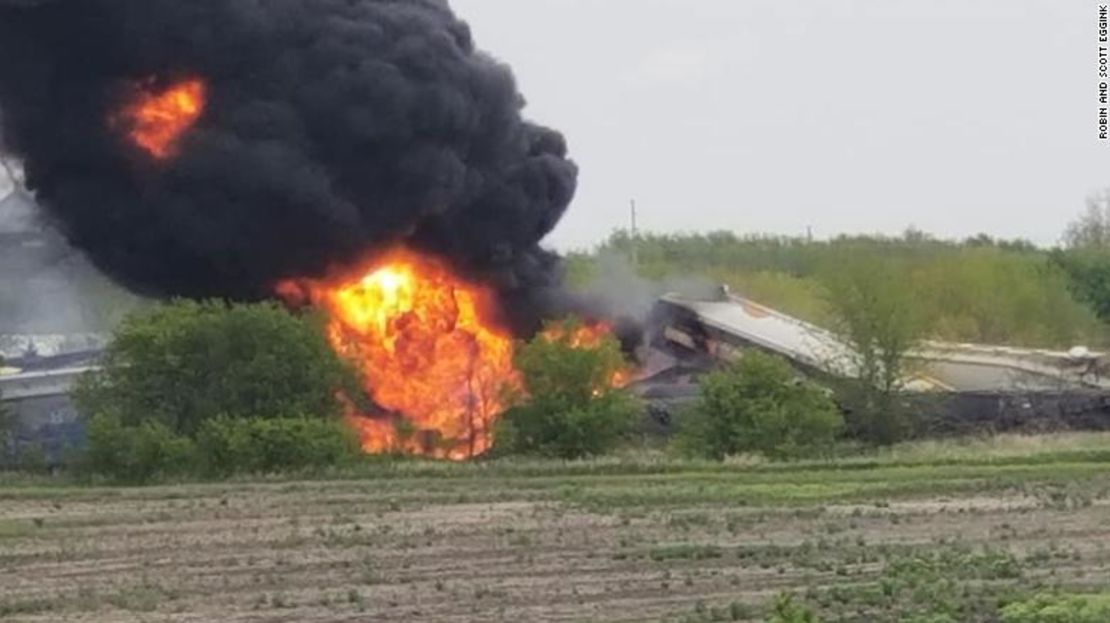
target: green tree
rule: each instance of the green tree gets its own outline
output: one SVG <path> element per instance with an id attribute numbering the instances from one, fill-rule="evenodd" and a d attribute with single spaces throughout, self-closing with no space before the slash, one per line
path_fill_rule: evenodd
<path id="1" fill-rule="evenodd" d="M 1088 198 L 1086 211 L 1068 226 L 1064 234 L 1063 241 L 1066 247 L 1073 249 L 1099 247 L 1110 247 L 1110 192 L 1105 192 L 1100 195 L 1094 195 Z"/>
<path id="2" fill-rule="evenodd" d="M 1103 322 L 1110 322 L 1110 247 L 1081 247 L 1067 250 L 1056 250 L 1053 254 L 1053 260 L 1070 278 L 1070 289 L 1075 297 L 1089 305 Z"/>
<path id="3" fill-rule="evenodd" d="M 784 359 L 752 350 L 733 366 L 707 375 L 700 381 L 700 395 L 697 403 L 684 419 L 676 442 L 680 450 L 687 454 L 720 460 L 733 455 L 756 452 L 775 459 L 786 459 L 827 449 L 843 429 L 844 420 L 835 404 L 823 389 L 800 378 Z"/>
<path id="4" fill-rule="evenodd" d="M 1052 254 L 1053 261 L 1067 273 L 1071 280 L 1071 290 L 1075 297 L 1092 307 L 1102 322 L 1110 321 L 1110 190 L 1101 194 L 1089 197 L 1086 211 L 1068 226 L 1063 237 L 1064 249 L 1055 250 Z"/>
<path id="5" fill-rule="evenodd" d="M 1082 298 L 1060 262 L 1041 254 L 1016 253 L 998 248 L 984 247 L 956 249 L 926 263 L 903 269 L 900 274 L 911 284 L 915 300 L 928 320 L 929 332 L 944 340 L 993 344 L 1011 344 L 1030 347 L 1070 347 L 1083 342 L 1100 342 L 1102 330 L 1091 308 L 1081 303 Z"/>
<path id="6" fill-rule="evenodd" d="M 921 342 L 928 328 L 928 319 L 907 267 L 889 259 L 864 253 L 854 253 L 843 258 L 825 276 L 826 298 L 832 319 L 832 329 L 849 348 L 846 361 L 828 362 L 848 372 L 849 380 L 840 384 L 841 401 L 849 409 L 848 430 L 852 435 L 874 443 L 894 443 L 910 432 L 908 414 L 898 399 L 907 373 L 907 354 Z"/>
<path id="7" fill-rule="evenodd" d="M 85 415 L 110 414 L 126 427 L 157 421 L 174 433 L 193 435 L 205 420 L 219 416 L 276 418 L 291 417 L 331 417 L 341 414 L 338 390 L 354 391 L 355 377 L 329 346 L 317 320 L 297 318 L 275 304 L 232 305 L 221 302 L 179 301 L 135 312 L 124 319 L 104 357 L 102 370 L 84 377 L 76 393 L 77 404 Z"/>
<path id="8" fill-rule="evenodd" d="M 523 377 L 523 392 L 515 398 L 518 404 L 507 413 L 499 425 L 497 441 L 499 451 L 570 459 L 603 454 L 612 449 L 629 430 L 639 410 L 639 404 L 627 391 L 614 386 L 614 380 L 626 365 L 616 338 L 606 337 L 595 347 L 577 343 L 574 336 L 580 325 L 575 320 L 566 323 L 551 325 L 546 332 L 517 350 L 516 363 Z"/>

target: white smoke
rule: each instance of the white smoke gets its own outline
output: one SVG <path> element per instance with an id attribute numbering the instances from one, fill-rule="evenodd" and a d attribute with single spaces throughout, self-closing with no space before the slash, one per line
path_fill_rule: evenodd
<path id="1" fill-rule="evenodd" d="M 22 167 L 16 162 L 6 160 L 0 157 L 0 199 L 7 197 L 16 189 L 17 185 L 21 185 L 23 177 Z"/>
<path id="2" fill-rule="evenodd" d="M 616 318 L 628 318 L 643 322 L 648 320 L 659 298 L 665 294 L 674 293 L 693 298 L 713 299 L 716 295 L 720 285 L 706 278 L 687 276 L 670 276 L 652 280 L 642 277 L 628 257 L 619 253 L 601 253 L 598 257 L 593 277 L 580 289 L 590 300 L 600 303 L 606 316 Z"/>
<path id="3" fill-rule="evenodd" d="M 103 341 L 97 335 L 111 330 L 123 314 L 138 305 L 138 299 L 123 292 L 92 267 L 83 255 L 69 246 L 61 235 L 44 221 L 32 195 L 23 188 L 23 168 L 16 162 L 0 160 L 0 350 L 7 358 L 30 352 L 46 355 L 95 347 Z"/>

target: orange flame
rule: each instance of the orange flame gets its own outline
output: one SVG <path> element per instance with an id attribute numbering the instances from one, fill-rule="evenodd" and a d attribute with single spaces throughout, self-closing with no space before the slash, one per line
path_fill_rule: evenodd
<path id="1" fill-rule="evenodd" d="M 155 93 L 142 89 L 131 103 L 122 110 L 117 119 L 127 130 L 129 139 L 156 159 L 163 160 L 175 155 L 177 143 L 181 136 L 196 123 L 205 110 L 207 99 L 207 88 L 205 83 L 198 79 L 190 79 L 175 84 L 163 92 Z"/>
<path id="2" fill-rule="evenodd" d="M 612 335 L 612 326 L 604 321 L 590 324 L 583 324 L 571 327 L 559 324 L 550 325 L 542 334 L 547 340 L 556 341 L 566 339 L 569 345 L 575 349 L 591 349 L 600 347 L 603 341 Z"/>
<path id="3" fill-rule="evenodd" d="M 462 461 L 486 453 L 492 446 L 494 424 L 507 407 L 506 389 L 519 387 L 519 377 L 513 365 L 513 338 L 488 319 L 494 302 L 492 291 L 457 278 L 442 262 L 404 250 L 396 250 L 380 257 L 353 279 L 336 283 L 298 279 L 280 284 L 277 291 L 288 300 L 306 299 L 329 313 L 329 338 L 339 354 L 362 365 L 365 387 L 379 406 L 397 414 L 401 420 L 372 419 L 350 408 L 349 420 L 361 436 L 364 450 L 370 453 L 400 452 Z"/>
<path id="4" fill-rule="evenodd" d="M 565 340 L 570 347 L 576 349 L 596 349 L 601 347 L 603 342 L 613 336 L 613 326 L 606 322 L 601 321 L 592 323 L 578 325 L 569 328 L 565 325 L 556 324 L 549 327 L 541 334 L 545 339 L 553 341 Z M 609 382 L 610 388 L 622 388 L 628 386 L 633 376 L 633 370 L 629 367 L 624 367 L 614 372 Z"/>

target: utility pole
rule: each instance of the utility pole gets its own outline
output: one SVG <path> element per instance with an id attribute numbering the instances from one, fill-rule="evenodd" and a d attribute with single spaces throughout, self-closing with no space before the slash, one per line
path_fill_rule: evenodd
<path id="1" fill-rule="evenodd" d="M 631 222 L 631 227 L 630 231 L 632 248 L 631 249 L 631 261 L 634 267 L 638 267 L 638 246 L 639 242 L 638 237 L 637 212 L 637 207 L 636 200 L 632 199 L 630 203 L 631 211 L 630 210 Z"/>

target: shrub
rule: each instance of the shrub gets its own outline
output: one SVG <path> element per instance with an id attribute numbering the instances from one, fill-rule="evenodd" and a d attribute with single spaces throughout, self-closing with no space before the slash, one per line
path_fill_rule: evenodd
<path id="1" fill-rule="evenodd" d="M 159 477 L 182 475 L 189 472 L 195 464 L 195 446 L 189 438 L 177 435 L 164 424 L 157 421 L 144 422 L 136 426 L 125 426 L 119 417 L 107 414 L 99 414 L 90 419 L 87 429 L 87 448 L 85 458 L 86 471 L 106 476 L 115 480 L 132 483 L 143 483 Z"/>
<path id="2" fill-rule="evenodd" d="M 350 428 L 338 419 L 315 419 L 305 418 L 271 419 L 258 418 L 240 419 L 222 417 L 206 421 L 198 432 L 197 442 L 200 464 L 205 473 L 216 476 L 224 476 L 239 473 L 254 474 L 329 468 L 353 462 L 360 454 L 358 439 Z"/>
<path id="3" fill-rule="evenodd" d="M 284 418 L 280 419 L 221 417 L 205 421 L 195 438 L 176 434 L 160 421 L 149 421 L 133 426 L 125 425 L 118 416 L 99 414 L 90 418 L 87 435 L 88 441 L 83 467 L 86 472 L 133 484 L 141 484 L 167 477 L 198 475 L 223 477 L 235 474 L 272 473 L 317 469 L 343 465 L 356 459 L 360 454 L 358 441 L 353 431 L 339 419 Z"/>
<path id="4" fill-rule="evenodd" d="M 331 349 L 320 327 L 314 321 L 297 318 L 275 304 L 231 305 L 220 302 L 179 301 L 132 314 L 122 323 L 105 355 L 101 372 L 85 377 L 76 393 L 77 404 L 86 415 L 113 413 L 125 426 L 137 426 L 149 420 L 160 422 L 174 432 L 192 435 L 205 419 L 221 415 L 232 417 L 298 417 L 305 414 L 322 417 L 338 416 L 342 408 L 336 390 L 356 387 L 354 375 Z"/>
<path id="5" fill-rule="evenodd" d="M 602 338 L 595 344 L 584 345 L 574 338 L 582 326 L 573 320 L 559 325 L 551 325 L 545 333 L 517 350 L 516 363 L 523 376 L 524 392 L 498 425 L 497 440 L 499 451 L 570 459 L 603 454 L 613 448 L 630 428 L 639 410 L 638 402 L 625 390 L 614 387 L 614 380 L 626 364 L 616 339 L 611 337 Z"/>
<path id="6" fill-rule="evenodd" d="M 701 380 L 699 400 L 682 423 L 677 442 L 680 448 L 689 454 L 721 460 L 730 455 L 757 452 L 772 458 L 788 458 L 830 446 L 843 427 L 843 419 L 836 406 L 821 388 L 797 378 L 792 368 L 780 358 L 754 351 L 745 354 L 739 362 L 726 369 L 709 374 Z"/>

